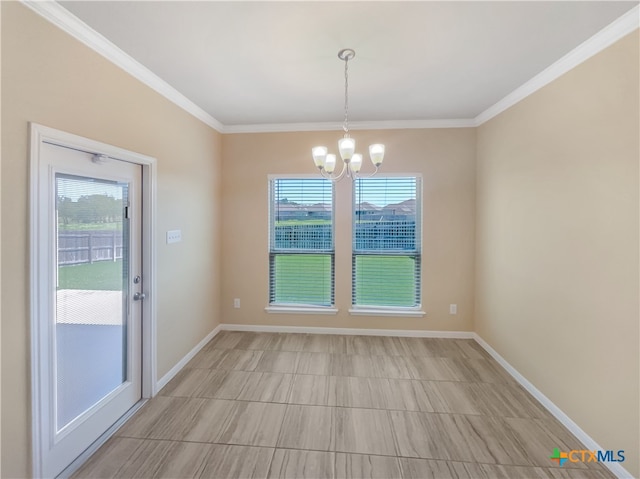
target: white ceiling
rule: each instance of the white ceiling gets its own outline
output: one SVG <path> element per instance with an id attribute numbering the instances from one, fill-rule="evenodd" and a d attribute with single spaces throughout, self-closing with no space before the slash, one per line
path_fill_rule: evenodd
<path id="1" fill-rule="evenodd" d="M 350 121 L 375 121 L 473 119 L 639 3 L 635 2 L 596 1 L 542 2 L 274 2 L 183 2 L 76 1 L 59 3 L 227 127 L 247 125 L 341 122 L 343 113 L 343 64 L 336 55 L 345 46 L 356 50 L 356 58 L 349 63 Z"/>

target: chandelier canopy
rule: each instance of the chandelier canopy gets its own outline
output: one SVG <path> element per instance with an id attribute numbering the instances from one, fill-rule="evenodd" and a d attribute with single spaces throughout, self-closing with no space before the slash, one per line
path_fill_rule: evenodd
<path id="1" fill-rule="evenodd" d="M 338 58 L 345 62 L 344 69 L 345 86 L 344 101 L 344 120 L 343 124 L 344 136 L 338 142 L 338 149 L 340 157 L 343 163 L 341 172 L 336 175 L 335 170 L 337 159 L 336 155 L 329 152 L 328 148 L 324 146 L 317 146 L 312 148 L 312 155 L 315 166 L 319 169 L 322 176 L 333 181 L 337 181 L 346 176 L 354 179 L 358 177 L 362 166 L 363 159 L 362 154 L 356 152 L 356 141 L 349 136 L 348 117 L 348 62 L 355 57 L 355 51 L 352 49 L 343 49 L 338 52 Z M 373 144 L 368 147 L 370 158 L 376 170 L 369 176 L 375 175 L 383 161 L 385 150 L 384 144 Z"/>

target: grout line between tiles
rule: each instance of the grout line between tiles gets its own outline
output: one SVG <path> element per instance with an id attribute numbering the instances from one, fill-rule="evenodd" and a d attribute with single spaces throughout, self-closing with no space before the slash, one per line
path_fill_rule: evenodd
<path id="1" fill-rule="evenodd" d="M 362 456 L 395 458 L 399 460 L 404 459 L 414 459 L 432 461 L 438 461 L 450 463 L 475 464 L 494 466 L 551 469 L 557 470 L 592 471 L 601 469 L 568 466 L 563 466 L 561 469 L 557 467 L 549 466 L 525 464 L 513 464 L 493 462 L 468 461 L 447 459 L 434 457 L 407 456 L 386 454 L 377 454 L 346 451 L 332 449 L 328 450 L 318 449 L 305 449 L 292 447 L 268 446 L 261 446 L 238 443 L 233 443 L 211 442 L 188 440 L 165 439 L 159 438 L 143 438 L 127 436 L 118 436 L 118 438 L 137 439 L 143 441 L 182 443 L 222 446 L 242 447 L 264 449 L 274 449 L 274 453 L 272 459 L 278 449 L 283 450 L 317 452 L 332 454 L 344 454 Z"/>
<path id="2" fill-rule="evenodd" d="M 386 410 L 387 419 L 388 419 L 391 431 L 392 438 L 394 445 L 394 446 L 396 453 L 396 457 L 399 457 L 400 452 L 400 448 L 396 437 L 396 434 L 391 415 L 391 411 L 390 410 Z"/>
<path id="3" fill-rule="evenodd" d="M 331 375 L 307 373 L 302 374 L 295 372 L 269 371 L 258 371 L 254 369 L 237 369 L 215 368 L 199 368 L 191 367 L 190 369 L 212 370 L 245 372 L 262 373 L 295 374 L 306 375 L 310 376 L 345 377 L 372 379 L 388 379 L 410 381 L 422 381 L 443 382 L 466 383 L 474 384 L 478 383 L 487 384 L 501 384 L 514 385 L 518 384 L 514 381 L 507 380 L 503 381 L 484 381 L 480 380 L 474 381 L 470 380 L 449 378 L 448 379 L 426 378 L 414 378 L 386 376 L 338 375 L 329 374 Z"/>
<path id="4" fill-rule="evenodd" d="M 275 443 L 274 447 L 277 448 L 280 441 L 280 439 L 283 433 L 283 427 L 285 420 L 286 420 L 289 409 L 290 404 L 286 404 L 284 414 L 283 414 L 278 433 Z M 274 453 L 275 455 L 275 450 Z"/>
<path id="5" fill-rule="evenodd" d="M 316 407 L 327 407 L 349 409 L 360 409 L 382 411 L 432 414 L 447 415 L 456 415 L 478 417 L 507 418 L 514 419 L 542 420 L 547 419 L 554 419 L 552 416 L 545 418 L 534 416 L 520 416 L 500 415 L 486 414 L 480 413 L 474 414 L 462 412 L 429 411 L 391 408 L 358 406 L 319 404 L 312 404 L 296 402 L 262 401 L 257 400 L 237 399 L 221 398 L 205 396 L 178 396 L 164 395 L 160 397 L 173 398 L 198 399 L 222 401 L 243 402 L 256 403 L 290 405 Z M 294 376 L 289 387 L 288 398 L 292 393 L 292 387 L 294 383 L 296 374 L 291 376 Z"/>

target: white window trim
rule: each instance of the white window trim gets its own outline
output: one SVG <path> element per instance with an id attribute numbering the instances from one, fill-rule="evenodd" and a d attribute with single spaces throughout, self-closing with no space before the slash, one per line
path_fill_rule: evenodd
<path id="1" fill-rule="evenodd" d="M 299 314 L 322 315 L 336 315 L 339 311 L 337 308 L 333 307 L 308 306 L 308 307 L 296 305 L 294 306 L 272 305 L 265 307 L 265 312 L 272 314 Z"/>
<path id="2" fill-rule="evenodd" d="M 354 306 L 348 310 L 350 315 L 357 316 L 372 316 L 395 317 L 424 317 L 427 313 L 420 309 L 409 309 L 391 308 L 387 309 L 382 307 L 356 307 Z"/>

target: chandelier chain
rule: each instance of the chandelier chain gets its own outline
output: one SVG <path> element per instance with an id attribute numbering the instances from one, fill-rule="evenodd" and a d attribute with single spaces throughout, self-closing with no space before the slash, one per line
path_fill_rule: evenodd
<path id="1" fill-rule="evenodd" d="M 349 132 L 348 125 L 348 71 L 348 65 L 349 57 L 345 57 L 344 62 L 345 60 L 345 91 L 344 106 L 345 114 L 344 119 L 343 130 L 347 136 Z"/>

